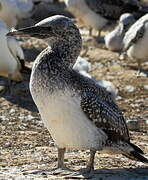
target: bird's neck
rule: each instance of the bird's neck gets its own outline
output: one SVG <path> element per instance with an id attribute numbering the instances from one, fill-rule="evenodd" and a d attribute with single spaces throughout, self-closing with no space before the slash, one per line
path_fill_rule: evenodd
<path id="1" fill-rule="evenodd" d="M 79 55 L 81 50 L 81 45 L 82 47 L 81 42 L 82 44 L 81 39 L 82 38 L 77 39 L 76 37 L 75 39 L 67 41 L 65 39 L 61 40 L 53 41 L 50 43 L 49 44 L 50 47 L 52 52 L 53 52 L 56 58 L 55 59 L 56 62 L 56 59 L 60 59 L 61 63 L 63 64 L 63 63 L 68 66 L 72 66 L 71 67 L 75 64 L 76 60 Z M 54 59 L 53 60 L 54 62 Z"/>

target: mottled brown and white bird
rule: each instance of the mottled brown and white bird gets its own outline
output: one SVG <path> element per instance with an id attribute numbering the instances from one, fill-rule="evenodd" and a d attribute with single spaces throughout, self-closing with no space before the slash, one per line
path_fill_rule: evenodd
<path id="1" fill-rule="evenodd" d="M 135 22 L 129 29 L 126 33 L 123 40 L 123 50 L 128 56 L 130 58 L 136 61 L 137 61 L 138 65 L 138 74 L 140 73 L 141 69 L 141 63 L 147 61 L 148 61 L 148 13 L 142 17 Z"/>
<path id="2" fill-rule="evenodd" d="M 33 99 L 37 106 L 43 120 L 58 148 L 58 168 L 64 168 L 64 154 L 66 149 L 90 150 L 90 159 L 87 167 L 86 172 L 93 172 L 94 168 L 94 159 L 96 151 L 111 153 L 120 153 L 130 158 L 131 159 L 148 163 L 148 159 L 143 156 L 143 151 L 138 147 L 130 142 L 129 134 L 126 123 L 122 114 L 118 107 L 114 102 L 109 93 L 105 89 L 98 85 L 91 79 L 82 75 L 74 70 L 73 67 L 80 53 L 82 42 L 80 32 L 70 19 L 64 16 L 57 15 L 45 19 L 34 26 L 14 31 L 7 34 L 7 36 L 29 36 L 44 39 L 48 39 L 49 45 L 46 49 L 42 51 L 35 61 L 33 66 L 30 83 L 30 88 Z"/>
<path id="3" fill-rule="evenodd" d="M 98 32 L 100 37 L 100 34 L 102 30 L 106 30 L 112 26 L 114 27 L 117 21 L 123 13 L 133 13 L 135 17 L 140 17 L 148 12 L 148 8 L 147 7 L 143 7 L 139 0 L 135 0 L 65 0 L 65 3 L 69 11 L 84 24 L 88 26 L 90 29 L 90 36 L 92 33 L 92 29 L 96 29 Z"/>

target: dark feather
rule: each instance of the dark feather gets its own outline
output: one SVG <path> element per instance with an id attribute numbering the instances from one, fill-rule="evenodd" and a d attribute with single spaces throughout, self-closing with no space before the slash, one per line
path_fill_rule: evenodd
<path id="1" fill-rule="evenodd" d="M 133 151 L 129 154 L 131 154 L 131 157 L 132 155 L 134 159 L 140 161 L 144 163 L 148 163 L 148 159 L 146 158 L 136 151 Z"/>
<path id="2" fill-rule="evenodd" d="M 99 128 L 103 130 L 108 136 L 108 140 L 110 140 L 116 142 L 120 140 L 129 141 L 129 137 L 128 130 L 126 124 L 126 123 L 121 112 L 118 108 L 114 103 L 110 103 L 101 99 L 100 97 L 96 96 L 96 94 L 90 91 L 86 91 L 82 93 L 81 100 L 81 107 L 83 111 L 89 119 L 90 120 Z"/>
<path id="3" fill-rule="evenodd" d="M 135 13 L 136 18 L 138 18 L 144 15 L 148 12 L 148 8 L 142 6 L 142 5 L 139 1 L 133 0 L 85 0 L 86 3 L 90 9 L 98 14 L 99 14 L 104 17 L 111 20 L 118 20 L 120 16 L 124 13 Z"/>
<path id="4" fill-rule="evenodd" d="M 133 148 L 134 150 L 141 154 L 144 154 L 144 152 L 137 146 L 129 142 L 129 143 Z"/>

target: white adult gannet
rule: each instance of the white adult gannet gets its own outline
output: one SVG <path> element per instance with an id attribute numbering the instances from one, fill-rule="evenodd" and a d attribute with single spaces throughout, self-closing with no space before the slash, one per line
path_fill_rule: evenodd
<path id="1" fill-rule="evenodd" d="M 33 0 L 0 0 L 0 19 L 2 19 L 7 25 L 7 27 L 12 28 L 12 27 L 16 27 L 18 20 L 19 19 L 24 19 L 30 17 L 32 14 L 33 7 L 34 5 L 32 1 Z"/>
<path id="2" fill-rule="evenodd" d="M 118 25 L 116 27 L 112 32 L 108 33 L 105 37 L 105 44 L 108 49 L 112 51 L 121 51 L 123 47 L 123 41 L 122 43 L 125 34 L 129 28 L 135 21 L 135 19 L 133 15 L 129 13 L 125 13 L 121 15 L 119 21 Z"/>
<path id="3" fill-rule="evenodd" d="M 21 68 L 20 58 L 22 60 L 24 60 L 24 55 L 23 51 L 18 42 L 15 38 L 11 37 L 6 37 L 6 35 L 9 31 L 7 28 L 6 24 L 1 20 L 0 21 L 0 57 L 0 75 L 16 81 L 22 81 L 22 76 L 20 72 Z"/>
<path id="4" fill-rule="evenodd" d="M 138 65 L 138 72 L 140 72 L 141 68 L 141 63 L 145 61 L 148 61 L 148 12 L 146 15 L 142 17 L 133 24 L 126 33 L 123 40 L 123 50 L 128 56 L 130 58 L 136 61 L 137 61 Z"/>
<path id="5" fill-rule="evenodd" d="M 65 3 L 69 11 L 75 16 L 82 22 L 90 28 L 90 34 L 91 36 L 91 31 L 92 29 L 96 29 L 99 33 L 99 36 L 101 31 L 101 30 L 105 30 L 107 28 L 112 24 L 114 24 L 116 20 L 118 20 L 120 16 L 124 13 L 130 12 L 131 13 L 135 13 L 136 16 L 141 16 L 145 14 L 147 10 L 148 9 L 143 8 L 139 1 L 137 0 L 109 0 L 111 1 L 105 0 L 65 0 Z"/>
<path id="6" fill-rule="evenodd" d="M 57 15 L 45 19 L 34 26 L 21 29 L 20 30 L 8 33 L 7 36 L 30 36 L 38 38 L 51 40 L 48 47 L 42 51 L 35 61 L 32 70 L 30 84 L 30 90 L 33 98 L 37 106 L 43 120 L 58 148 L 58 168 L 64 168 L 64 155 L 66 149 L 90 150 L 90 157 L 88 165 L 85 172 L 93 172 L 94 168 L 94 159 L 96 151 L 111 153 L 120 153 L 131 159 L 148 163 L 148 159 L 143 156 L 143 151 L 138 147 L 130 142 L 129 132 L 124 118 L 121 111 L 112 99 L 109 93 L 105 89 L 98 85 L 91 79 L 83 76 L 72 68 L 78 57 L 82 46 L 82 41 L 80 33 L 78 29 L 68 17 Z"/>

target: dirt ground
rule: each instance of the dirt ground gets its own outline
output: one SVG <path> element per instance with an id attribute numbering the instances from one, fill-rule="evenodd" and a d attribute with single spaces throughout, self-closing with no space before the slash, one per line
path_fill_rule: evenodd
<path id="1" fill-rule="evenodd" d="M 20 43 L 24 50 L 26 62 L 26 67 L 22 72 L 24 79 L 22 83 L 13 83 L 11 89 L 11 95 L 8 91 L 0 94 L 0 174 L 0 179 L 3 180 L 23 180 L 28 179 L 32 180 L 47 179 L 85 179 L 89 177 L 78 171 L 86 166 L 89 156 L 89 151 L 80 151 L 66 152 L 65 159 L 66 164 L 69 169 L 60 173 L 53 171 L 57 163 L 57 150 L 51 137 L 41 120 L 37 109 L 31 97 L 29 90 L 29 80 L 33 61 L 39 52 L 48 45 L 45 41 L 34 39 L 20 39 Z M 114 84 L 118 91 L 117 103 L 124 112 L 125 120 L 138 120 L 138 126 L 137 131 L 130 131 L 131 141 L 144 150 L 146 158 L 148 155 L 148 80 L 147 76 L 136 77 L 137 68 L 137 64 L 129 60 L 119 60 L 118 54 L 107 50 L 104 47 L 104 43 L 97 43 L 96 39 L 88 36 L 88 29 L 79 24 L 79 26 L 83 39 L 83 48 L 81 54 L 83 57 L 88 59 L 92 66 L 91 75 L 98 80 L 102 79 L 110 81 Z M 148 165 L 130 160 L 120 155 L 115 155 L 101 154 L 97 153 L 95 160 L 95 175 L 89 178 L 94 179 L 107 180 L 148 180 Z M 148 63 L 143 63 L 143 72 L 148 75 Z M 28 20 L 29 23 L 37 22 L 37 15 L 33 18 Z M 133 91 L 127 90 L 126 86 L 133 86 Z M 6 82 L 5 79 L 1 78 L 0 83 L 2 85 Z M 20 22 L 20 26 L 26 25 L 27 21 L 24 22 Z M 46 13 L 41 16 L 45 17 Z"/>

